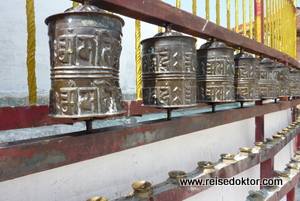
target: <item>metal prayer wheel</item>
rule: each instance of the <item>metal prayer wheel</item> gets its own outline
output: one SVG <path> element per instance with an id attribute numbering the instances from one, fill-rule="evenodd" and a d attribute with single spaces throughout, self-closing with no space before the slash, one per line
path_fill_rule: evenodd
<path id="1" fill-rule="evenodd" d="M 284 65 L 283 63 L 278 63 L 276 68 L 277 82 L 277 90 L 278 96 L 279 98 L 284 97 L 289 97 L 291 96 L 290 83 L 290 76 L 289 67 Z"/>
<path id="2" fill-rule="evenodd" d="M 214 41 L 203 44 L 197 52 L 198 67 L 197 70 L 197 102 L 213 102 L 211 103 L 220 102 L 231 102 L 235 101 L 234 84 L 234 75 L 235 69 L 234 54 L 234 49 L 226 46 L 226 44 L 219 42 Z"/>
<path id="3" fill-rule="evenodd" d="M 107 13 L 95 6 L 89 5 L 78 5 L 67 10 L 63 13 L 50 16 L 44 21 L 48 25 L 48 29 L 50 52 L 51 76 L 50 105 L 50 115 L 57 118 L 103 118 L 112 115 L 118 115 L 123 113 L 122 93 L 119 84 L 119 59 L 122 47 L 121 48 L 122 27 L 125 23 L 120 17 Z"/>
<path id="4" fill-rule="evenodd" d="M 235 63 L 235 76 L 234 80 L 235 92 L 235 100 L 238 101 L 252 101 L 259 100 L 258 85 L 258 80 L 257 76 L 258 70 L 259 58 L 255 58 L 251 54 L 242 52 L 238 54 L 237 53 L 234 57 Z"/>
<path id="5" fill-rule="evenodd" d="M 271 60 L 272 59 L 266 58 L 262 58 L 259 64 L 259 93 L 260 99 L 275 99 L 278 97 L 277 94 L 277 78 L 275 68 L 276 70 L 276 63 Z"/>
<path id="6" fill-rule="evenodd" d="M 300 74 L 299 70 L 293 69 L 291 69 L 290 72 L 290 84 L 291 96 L 294 97 L 300 97 Z"/>
<path id="7" fill-rule="evenodd" d="M 176 32 L 172 32 L 168 26 L 165 33 L 158 34 L 151 38 L 146 39 L 141 42 L 142 48 L 142 80 L 143 86 L 142 90 L 143 94 L 143 102 L 144 106 L 158 107 L 163 108 L 175 108 L 191 106 L 196 104 L 196 52 L 195 45 L 196 39 Z"/>

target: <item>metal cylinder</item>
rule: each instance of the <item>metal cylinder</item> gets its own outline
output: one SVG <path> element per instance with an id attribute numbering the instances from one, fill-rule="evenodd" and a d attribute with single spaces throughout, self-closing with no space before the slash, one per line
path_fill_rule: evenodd
<path id="1" fill-rule="evenodd" d="M 258 80 L 257 76 L 258 70 L 259 58 L 255 58 L 251 54 L 247 53 L 238 53 L 240 54 L 236 54 L 234 58 L 235 62 L 235 76 L 234 80 L 235 92 L 235 100 L 238 101 L 252 101 L 259 100 L 258 85 Z"/>
<path id="2" fill-rule="evenodd" d="M 50 16 L 44 21 L 48 25 L 48 29 L 50 52 L 51 76 L 50 105 L 50 115 L 57 118 L 103 118 L 112 115 L 118 115 L 124 113 L 122 99 L 122 95 L 119 83 L 119 60 L 121 49 L 122 26 L 124 25 L 124 21 L 120 17 L 107 13 L 93 5 L 78 5 L 67 10 L 63 13 Z"/>
<path id="3" fill-rule="evenodd" d="M 295 69 L 291 69 L 290 72 L 290 84 L 291 96 L 294 97 L 300 97 L 300 71 Z"/>
<path id="4" fill-rule="evenodd" d="M 274 99 L 278 97 L 277 94 L 277 78 L 275 68 L 276 70 L 276 63 L 271 60 L 272 59 L 266 58 L 262 58 L 259 64 L 259 93 L 260 99 Z"/>
<path id="5" fill-rule="evenodd" d="M 276 68 L 277 82 L 277 94 L 279 98 L 285 97 L 289 97 L 291 96 L 290 83 L 290 76 L 289 67 L 284 65 L 283 63 L 278 63 Z"/>
<path id="6" fill-rule="evenodd" d="M 234 57 L 234 49 L 226 46 L 226 44 L 219 42 L 214 41 L 203 44 L 197 52 L 198 67 L 197 70 L 197 102 L 231 102 L 235 101 L 234 86 L 234 70 L 235 66 Z"/>
<path id="7" fill-rule="evenodd" d="M 163 108 L 175 108 L 191 106 L 196 104 L 196 52 L 195 45 L 196 39 L 188 36 L 184 36 L 181 34 L 168 30 L 162 34 L 158 34 L 152 38 L 145 39 L 141 42 L 142 48 L 142 64 L 143 102 L 144 106 L 147 106 Z"/>

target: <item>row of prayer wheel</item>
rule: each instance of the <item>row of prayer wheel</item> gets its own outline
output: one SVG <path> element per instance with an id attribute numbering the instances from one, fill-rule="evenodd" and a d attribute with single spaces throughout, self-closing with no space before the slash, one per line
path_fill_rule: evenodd
<path id="1" fill-rule="evenodd" d="M 166 33 L 160 33 L 151 38 L 142 41 L 142 78 L 143 86 L 142 90 L 144 106 L 164 108 L 180 108 L 194 105 L 200 102 L 213 103 L 253 101 L 263 99 L 275 99 L 279 97 L 300 97 L 300 79 L 299 71 L 290 69 L 289 67 L 266 58 L 260 59 L 242 51 L 234 56 L 235 49 L 227 47 L 224 43 L 213 40 L 202 45 L 200 49 L 196 51 L 195 45 L 196 39 L 170 30 L 170 26 L 166 26 Z M 111 115 L 119 115 L 124 113 L 122 99 L 122 95 L 119 83 L 119 62 L 121 51 L 122 26 L 124 26 L 124 21 L 119 17 L 109 13 L 95 6 L 89 5 L 84 0 L 84 4 L 73 7 L 62 13 L 50 16 L 44 21 L 48 26 L 48 30 L 50 50 L 51 78 L 50 103 L 50 115 L 57 118 L 104 118 Z"/>

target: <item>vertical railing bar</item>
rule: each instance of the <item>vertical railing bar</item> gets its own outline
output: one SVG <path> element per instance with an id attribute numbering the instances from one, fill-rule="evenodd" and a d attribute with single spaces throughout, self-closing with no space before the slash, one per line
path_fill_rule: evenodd
<path id="1" fill-rule="evenodd" d="M 294 27 L 294 31 L 292 32 L 293 34 L 293 40 L 294 38 L 293 43 L 293 53 L 292 55 L 295 60 L 296 58 L 296 54 L 297 50 L 296 49 L 297 38 L 296 31 L 297 33 L 296 22 L 296 18 L 297 14 L 296 12 L 292 12 L 293 19 L 292 26 Z M 294 4 L 295 2 L 294 7 L 297 7 L 295 6 L 296 4 L 295 0 L 294 2 Z"/>
<path id="2" fill-rule="evenodd" d="M 230 22 L 231 18 L 230 20 L 230 0 L 226 0 L 226 7 L 227 13 L 226 11 L 227 17 L 227 29 L 231 29 Z"/>
<path id="3" fill-rule="evenodd" d="M 243 36 L 246 36 L 247 27 L 246 26 L 246 0 L 243 0 L 242 3 L 243 17 Z"/>
<path id="4" fill-rule="evenodd" d="M 274 41 L 273 36 L 273 20 L 272 9 L 272 5 L 273 5 L 271 1 L 272 0 L 269 0 L 269 7 L 270 11 L 269 9 L 270 15 L 269 17 L 270 21 L 269 25 L 270 27 L 269 26 L 270 34 L 270 38 L 269 36 L 270 42 L 270 47 L 273 47 L 273 39 Z"/>
<path id="5" fill-rule="evenodd" d="M 278 0 L 276 0 L 275 0 L 274 7 L 274 23 L 275 35 L 274 33 L 275 41 L 275 48 L 276 50 L 280 49 L 278 47 L 278 28 L 279 30 L 278 23 L 278 18 L 277 20 L 278 16 L 277 17 L 278 13 Z M 279 1 L 283 1 L 281 0 L 279 0 Z"/>
<path id="6" fill-rule="evenodd" d="M 35 15 L 34 0 L 26 0 L 26 7 L 27 27 L 27 57 L 26 61 L 27 67 L 27 71 L 28 75 L 27 80 L 29 96 L 29 104 L 32 105 L 36 105 L 37 103 L 37 94 L 36 73 L 35 71 L 36 67 L 36 62 L 35 58 L 36 48 L 36 34 Z"/>
<path id="7" fill-rule="evenodd" d="M 140 20 L 135 20 L 135 51 L 136 69 L 136 98 L 137 100 L 141 100 L 142 98 L 142 77 L 141 60 L 141 49 L 140 45 L 141 39 L 141 24 Z"/>
<path id="8" fill-rule="evenodd" d="M 158 33 L 164 32 L 162 30 L 162 27 L 160 26 L 158 26 Z M 163 0 L 159 0 L 161 1 Z"/>
<path id="9" fill-rule="evenodd" d="M 283 0 L 279 1 L 278 9 L 279 17 L 279 21 L 280 19 L 279 23 L 280 29 L 279 34 L 278 38 L 279 36 L 280 47 L 280 51 L 281 51 L 285 50 L 283 48 L 283 39 L 282 35 L 284 28 L 284 26 L 282 22 L 283 22 L 282 15 L 282 1 Z"/>
<path id="10" fill-rule="evenodd" d="M 264 33 L 265 37 L 265 45 L 268 45 L 269 47 L 269 0 L 265 0 L 265 5 L 266 3 L 265 10 L 265 17 L 264 15 L 265 23 L 265 35 Z"/>
<path id="11" fill-rule="evenodd" d="M 192 13 L 195 15 L 197 15 L 197 0 L 192 0 Z"/>
<path id="12" fill-rule="evenodd" d="M 192 0 L 192 13 L 195 15 L 197 15 L 197 0 Z M 197 49 L 197 43 L 196 41 L 195 46 Z M 197 37 L 193 37 L 196 38 L 197 40 Z"/>
<path id="13" fill-rule="evenodd" d="M 176 6 L 177 8 L 181 8 L 181 0 L 176 0 Z"/>
<path id="14" fill-rule="evenodd" d="M 206 20 L 210 20 L 210 0 L 206 0 L 205 9 L 206 7 Z"/>
<path id="15" fill-rule="evenodd" d="M 216 24 L 220 25 L 220 0 L 216 0 Z"/>
<path id="16" fill-rule="evenodd" d="M 238 5 L 239 1 L 237 0 L 235 0 L 235 30 L 238 34 L 239 30 L 238 29 L 239 27 L 239 3 Z"/>
<path id="17" fill-rule="evenodd" d="M 249 0 L 249 5 L 250 9 L 249 14 L 249 28 L 250 26 L 249 33 L 249 38 L 252 39 L 253 39 L 253 0 Z"/>
<path id="18" fill-rule="evenodd" d="M 255 8 L 255 33 L 256 41 L 259 42 L 264 43 L 263 36 L 263 21 L 264 15 L 262 7 L 263 7 L 262 4 L 261 0 L 254 0 L 255 2 Z"/>

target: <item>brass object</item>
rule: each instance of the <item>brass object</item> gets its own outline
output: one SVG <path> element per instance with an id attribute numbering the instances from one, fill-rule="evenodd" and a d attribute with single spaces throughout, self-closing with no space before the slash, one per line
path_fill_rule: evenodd
<path id="1" fill-rule="evenodd" d="M 108 201 L 107 198 L 101 197 L 94 197 L 87 200 L 88 201 Z"/>
<path id="2" fill-rule="evenodd" d="M 204 173 L 211 173 L 215 172 L 214 164 L 212 162 L 208 161 L 199 161 L 198 164 L 198 169 L 203 170 Z"/>
<path id="3" fill-rule="evenodd" d="M 277 94 L 277 79 L 275 68 L 276 70 L 275 62 L 274 62 L 268 58 L 262 58 L 259 64 L 259 71 L 258 75 L 259 79 L 258 84 L 259 82 L 259 95 L 261 99 L 274 99 L 278 97 Z"/>
<path id="4" fill-rule="evenodd" d="M 220 155 L 222 160 L 220 160 L 224 163 L 230 163 L 231 164 L 236 162 L 235 157 L 235 155 L 233 154 L 227 153 L 222 154 Z"/>
<path id="5" fill-rule="evenodd" d="M 235 94 L 235 100 L 238 101 L 252 101 L 259 100 L 258 85 L 258 80 L 257 76 L 258 70 L 259 58 L 254 58 L 251 54 L 242 52 L 238 54 L 237 53 L 234 57 L 235 63 L 235 74 L 234 78 Z"/>
<path id="6" fill-rule="evenodd" d="M 299 97 L 300 95 L 300 71 L 295 69 L 291 69 L 290 72 L 290 84 L 291 96 L 294 97 Z"/>
<path id="7" fill-rule="evenodd" d="M 239 147 L 240 152 L 251 153 L 252 152 L 252 148 L 244 147 L 240 148 Z"/>
<path id="8" fill-rule="evenodd" d="M 296 157 L 292 157 L 291 160 L 293 162 L 300 162 L 300 158 Z"/>
<path id="9" fill-rule="evenodd" d="M 275 135 L 277 134 L 271 136 L 276 139 L 284 138 L 283 137 L 285 136 L 283 135 L 277 135 L 279 134 Z"/>
<path id="10" fill-rule="evenodd" d="M 213 41 L 203 44 L 197 52 L 198 67 L 197 70 L 197 102 L 206 102 L 210 103 L 227 102 L 231 102 L 235 101 L 234 88 L 234 71 L 235 67 L 234 58 L 234 49 L 227 47 L 225 43 Z"/>
<path id="11" fill-rule="evenodd" d="M 229 160 L 234 160 L 235 155 L 233 155 L 235 154 L 225 153 L 220 155 L 222 159 Z"/>
<path id="12" fill-rule="evenodd" d="M 286 167 L 293 169 L 298 169 L 298 165 L 294 163 L 289 163 L 285 165 L 288 166 Z"/>
<path id="13" fill-rule="evenodd" d="M 168 25 L 165 33 L 158 34 L 152 38 L 145 39 L 141 42 L 142 48 L 142 67 L 143 99 L 144 106 L 164 108 L 176 108 L 196 105 L 196 52 L 195 45 L 196 39 L 188 36 L 184 36 L 177 32 L 172 32 Z"/>
<path id="14" fill-rule="evenodd" d="M 265 147 L 266 145 L 266 143 L 262 142 L 254 142 L 254 145 L 260 147 Z"/>
<path id="15" fill-rule="evenodd" d="M 148 198 L 152 196 L 153 195 L 152 184 L 150 182 L 146 181 L 139 181 L 134 183 L 133 182 L 132 187 L 134 190 L 133 196 L 137 198 Z"/>
<path id="16" fill-rule="evenodd" d="M 275 169 L 275 172 L 278 176 L 283 177 L 289 177 L 289 174 L 291 173 L 284 171 L 276 171 Z"/>
<path id="17" fill-rule="evenodd" d="M 285 128 L 287 128 L 291 130 L 292 129 L 294 129 L 298 126 L 294 126 L 290 125 Z"/>
<path id="18" fill-rule="evenodd" d="M 169 179 L 168 180 L 174 184 L 178 185 L 179 184 L 179 180 L 182 179 L 186 178 L 186 173 L 184 171 L 180 171 L 176 170 L 175 171 L 171 171 L 168 173 L 169 177 Z"/>
<path id="19" fill-rule="evenodd" d="M 287 133 L 291 131 L 292 130 L 288 128 L 284 128 L 281 130 Z"/>
<path id="20" fill-rule="evenodd" d="M 251 197 L 256 198 L 262 198 L 260 199 L 264 198 L 264 192 L 257 190 L 251 190 L 248 192 Z"/>
<path id="21" fill-rule="evenodd" d="M 276 67 L 277 82 L 277 89 L 278 97 L 291 97 L 290 82 L 290 74 L 289 67 L 284 65 L 283 63 L 278 63 Z"/>
<path id="22" fill-rule="evenodd" d="M 50 52 L 51 78 L 50 103 L 50 116 L 57 118 L 71 118 L 80 119 L 103 118 L 112 115 L 119 115 L 124 114 L 121 90 L 119 84 L 119 59 L 122 47 L 121 48 L 122 27 L 125 23 L 120 17 L 107 13 L 95 6 L 89 5 L 78 5 L 67 10 L 63 13 L 50 16 L 44 21 L 48 25 L 48 29 Z"/>
<path id="23" fill-rule="evenodd" d="M 273 138 L 266 138 L 267 141 L 271 142 L 275 142 L 277 140 Z"/>
<path id="24" fill-rule="evenodd" d="M 282 135 L 283 136 L 287 134 L 287 132 L 285 131 L 278 131 L 277 133 L 278 135 Z"/>

